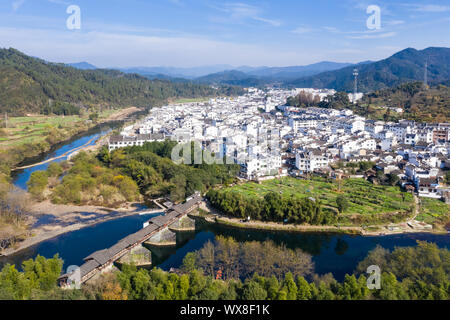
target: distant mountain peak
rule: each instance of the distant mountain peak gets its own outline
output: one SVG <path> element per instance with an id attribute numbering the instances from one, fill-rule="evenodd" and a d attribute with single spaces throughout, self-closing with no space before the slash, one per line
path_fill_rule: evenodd
<path id="1" fill-rule="evenodd" d="M 93 70 L 98 69 L 97 67 L 87 62 L 80 62 L 76 63 L 70 63 L 66 65 L 82 70 Z"/>

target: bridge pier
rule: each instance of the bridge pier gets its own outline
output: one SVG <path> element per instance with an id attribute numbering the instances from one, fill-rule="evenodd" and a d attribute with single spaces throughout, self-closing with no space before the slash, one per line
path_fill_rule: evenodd
<path id="1" fill-rule="evenodd" d="M 169 228 L 165 228 L 153 236 L 147 241 L 145 243 L 147 247 L 165 247 L 176 246 L 176 233 L 172 232 Z"/>
<path id="2" fill-rule="evenodd" d="M 151 252 L 150 250 L 146 248 L 141 244 L 139 244 L 118 260 L 115 262 L 120 266 L 124 264 L 133 264 L 138 267 L 149 267 L 152 265 Z"/>
<path id="3" fill-rule="evenodd" d="M 169 226 L 169 230 L 173 231 L 174 232 L 188 232 L 195 231 L 196 229 L 195 224 L 195 220 L 190 218 L 186 215 Z"/>

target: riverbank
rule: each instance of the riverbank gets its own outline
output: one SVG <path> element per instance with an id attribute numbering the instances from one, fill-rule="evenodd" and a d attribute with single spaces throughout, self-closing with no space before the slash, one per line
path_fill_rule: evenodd
<path id="1" fill-rule="evenodd" d="M 50 151 L 57 146 L 71 140 L 75 137 L 96 127 L 112 122 L 124 120 L 133 115 L 143 111 L 144 110 L 134 107 L 130 107 L 122 110 L 105 112 L 104 116 L 100 118 L 95 122 L 88 119 L 77 116 L 68 117 L 58 116 L 51 117 L 47 116 L 39 116 L 21 117 L 24 119 L 14 125 L 14 117 L 11 120 L 15 127 L 9 130 L 15 130 L 7 136 L 5 141 L 0 141 L 0 161 L 6 164 L 11 168 L 18 166 L 25 166 L 33 163 L 33 159 L 39 158 L 43 154 Z M 33 129 L 35 127 L 42 131 L 37 131 Z M 47 131 L 43 131 L 41 127 L 45 127 Z M 29 119 L 27 123 L 26 119 Z"/>
<path id="2" fill-rule="evenodd" d="M 366 226 L 362 227 L 358 226 L 320 225 L 319 226 L 311 225 L 300 225 L 286 224 L 274 222 L 252 221 L 244 221 L 240 219 L 225 216 L 220 212 L 211 206 L 204 203 L 200 208 L 205 212 L 191 215 L 208 223 L 242 229 L 269 231 L 291 232 L 302 233 L 313 232 L 336 233 L 352 235 L 371 236 L 380 236 L 413 233 L 423 233 L 444 234 L 448 232 L 432 229 L 428 229 L 427 225 L 420 222 L 412 219 L 402 223 L 386 225 Z"/>
<path id="3" fill-rule="evenodd" d="M 119 209 L 114 209 L 97 206 L 55 205 L 48 201 L 35 203 L 31 208 L 27 223 L 31 226 L 28 232 L 31 236 L 12 247 L 0 252 L 0 256 L 9 256 L 47 240 L 49 240 L 63 234 L 95 225 L 100 223 L 125 217 L 139 214 L 140 209 L 138 204 L 129 204 Z"/>

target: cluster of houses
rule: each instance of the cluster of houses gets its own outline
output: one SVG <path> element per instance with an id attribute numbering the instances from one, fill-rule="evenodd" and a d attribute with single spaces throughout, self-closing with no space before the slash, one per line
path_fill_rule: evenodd
<path id="1" fill-rule="evenodd" d="M 141 145 L 147 141 L 161 141 L 168 139 L 182 143 L 198 141 L 204 149 L 209 151 L 219 159 L 225 158 L 241 165 L 241 177 L 247 179 L 262 179 L 266 177 L 284 175 L 297 175 L 326 172 L 330 170 L 330 165 L 340 161 L 356 162 L 371 161 L 377 163 L 377 169 L 384 173 L 397 175 L 404 187 L 413 188 L 420 196 L 449 199 L 449 188 L 443 182 L 444 171 L 450 168 L 450 123 L 430 124 L 403 120 L 396 123 L 370 120 L 354 114 L 351 110 L 340 110 L 317 108 L 296 108 L 285 105 L 287 98 L 304 91 L 323 99 L 330 94 L 334 94 L 334 90 L 296 89 L 290 90 L 276 89 L 260 90 L 251 87 L 245 95 L 234 98 L 215 98 L 206 102 L 175 104 L 152 109 L 147 117 L 134 125 L 124 129 L 120 136 L 111 137 L 109 145 L 110 150 L 133 145 Z"/>

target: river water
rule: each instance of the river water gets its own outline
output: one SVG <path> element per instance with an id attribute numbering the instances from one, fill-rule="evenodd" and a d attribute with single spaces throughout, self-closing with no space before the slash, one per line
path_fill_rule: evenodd
<path id="1" fill-rule="evenodd" d="M 318 233 L 298 233 L 276 232 L 237 229 L 230 227 L 210 225 L 201 225 L 195 233 L 177 234 L 177 248 L 165 249 L 152 252 L 152 260 L 155 265 L 165 270 L 180 266 L 184 257 L 187 253 L 200 249 L 207 241 L 213 241 L 216 236 L 230 236 L 239 241 L 264 241 L 269 239 L 278 244 L 283 244 L 292 249 L 299 248 L 312 255 L 315 266 L 315 272 L 319 274 L 332 273 L 337 280 L 342 280 L 346 273 L 352 273 L 359 262 L 366 257 L 368 252 L 378 245 L 388 249 L 392 249 L 397 246 L 415 246 L 418 240 L 436 243 L 440 247 L 450 248 L 450 234 L 441 235 L 423 234 L 408 234 L 368 237 Z M 83 259 L 95 251 L 109 247 L 128 235 L 141 229 L 145 221 L 149 220 L 153 216 L 142 216 L 136 215 L 105 222 L 79 230 L 71 232 L 43 242 L 9 257 L 0 257 L 0 266 L 9 263 L 19 265 L 26 259 L 33 258 L 39 254 L 48 258 L 58 253 L 63 260 L 65 268 L 70 265 L 79 265 L 83 264 Z M 61 155 L 70 150 L 83 145 L 93 138 L 92 144 L 102 135 L 112 129 L 108 126 L 102 126 L 58 146 L 48 153 L 36 159 L 29 160 L 25 165 Z M 14 177 L 14 185 L 24 189 L 31 173 L 37 170 L 45 170 L 48 164 L 38 166 L 17 172 Z"/>

